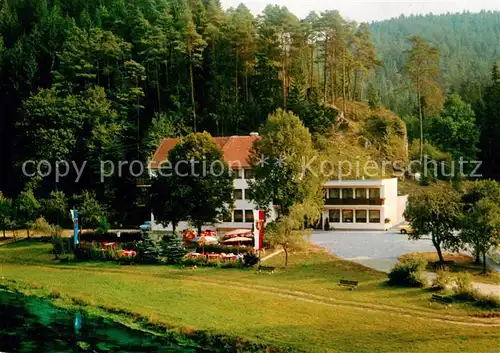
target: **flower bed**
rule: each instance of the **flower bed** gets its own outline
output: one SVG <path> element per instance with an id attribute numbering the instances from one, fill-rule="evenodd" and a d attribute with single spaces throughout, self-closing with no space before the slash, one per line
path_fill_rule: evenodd
<path id="1" fill-rule="evenodd" d="M 124 248 L 119 242 L 88 242 L 82 241 L 75 248 L 75 258 L 80 261 L 116 261 L 133 262 L 137 254 L 134 249 Z"/>

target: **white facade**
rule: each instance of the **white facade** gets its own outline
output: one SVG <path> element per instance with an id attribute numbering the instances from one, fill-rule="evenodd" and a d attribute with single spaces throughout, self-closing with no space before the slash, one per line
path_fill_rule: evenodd
<path id="1" fill-rule="evenodd" d="M 390 179 L 329 181 L 324 184 L 325 198 L 325 203 L 322 215 L 322 229 L 328 219 L 331 230 L 386 230 L 404 221 L 403 214 L 407 200 L 407 195 L 398 195 L 398 178 Z M 212 226 L 206 226 L 202 229 L 218 230 L 222 232 L 240 228 L 251 229 L 253 225 L 253 212 L 257 205 L 248 199 L 248 181 L 251 177 L 249 169 L 239 169 L 237 175 L 233 181 L 234 191 L 234 209 L 230 217 Z M 156 223 L 152 213 L 151 218 L 153 230 L 172 230 L 171 224 L 166 227 Z M 187 221 L 181 221 L 176 228 L 180 231 L 191 227 Z M 269 222 L 276 219 L 276 213 L 271 206 L 272 214 L 265 220 Z"/>
<path id="2" fill-rule="evenodd" d="M 327 219 L 331 229 L 352 230 L 386 230 L 399 223 L 404 221 L 403 214 L 406 204 L 407 196 L 398 196 L 398 181 L 396 177 L 391 179 L 365 180 L 351 180 L 329 181 L 324 185 L 325 195 L 325 204 L 322 216 L 323 229 Z"/>
<path id="3" fill-rule="evenodd" d="M 223 231 L 242 228 L 245 229 L 252 229 L 254 216 L 252 212 L 258 208 L 256 204 L 249 200 L 247 192 L 249 188 L 248 180 L 251 179 L 250 169 L 246 168 L 237 170 L 235 178 L 233 181 L 234 195 L 234 209 L 230 218 L 224 220 L 212 226 L 206 226 L 202 227 L 203 230 L 207 229 Z M 153 213 L 151 214 L 152 228 L 154 230 L 171 230 L 173 229 L 170 223 L 167 228 L 155 222 Z M 186 221 L 180 221 L 176 229 L 181 230 L 193 227 Z M 266 221 L 270 222 L 275 219 L 275 215 L 273 211 Z"/>

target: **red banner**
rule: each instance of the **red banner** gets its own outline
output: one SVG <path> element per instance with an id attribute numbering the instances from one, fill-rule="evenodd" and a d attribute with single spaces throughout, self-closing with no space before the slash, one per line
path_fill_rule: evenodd
<path id="1" fill-rule="evenodd" d="M 264 229 L 265 225 L 265 212 L 262 210 L 255 210 L 254 213 L 254 246 L 256 250 L 262 250 L 263 246 Z"/>

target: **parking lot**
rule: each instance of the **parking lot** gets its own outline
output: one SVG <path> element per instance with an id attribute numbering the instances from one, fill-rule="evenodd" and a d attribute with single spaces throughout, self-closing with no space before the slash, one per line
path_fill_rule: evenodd
<path id="1" fill-rule="evenodd" d="M 378 270 L 388 272 L 392 266 L 396 263 L 398 257 L 406 253 L 413 252 L 427 252 L 435 250 L 430 239 L 424 239 L 415 241 L 409 240 L 407 235 L 400 234 L 396 229 L 387 231 L 314 231 L 311 238 L 312 243 L 325 247 L 332 253 L 343 258 L 353 261 Z"/>

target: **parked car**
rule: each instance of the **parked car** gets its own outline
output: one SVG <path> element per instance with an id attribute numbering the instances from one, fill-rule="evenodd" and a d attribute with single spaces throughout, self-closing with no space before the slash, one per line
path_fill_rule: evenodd
<path id="1" fill-rule="evenodd" d="M 140 231 L 150 231 L 152 228 L 152 223 L 151 221 L 147 221 L 145 222 L 141 225 L 138 227 L 142 230 Z"/>
<path id="2" fill-rule="evenodd" d="M 402 234 L 407 234 L 412 232 L 413 231 L 410 225 L 408 224 L 403 224 L 398 227 L 398 231 Z"/>

